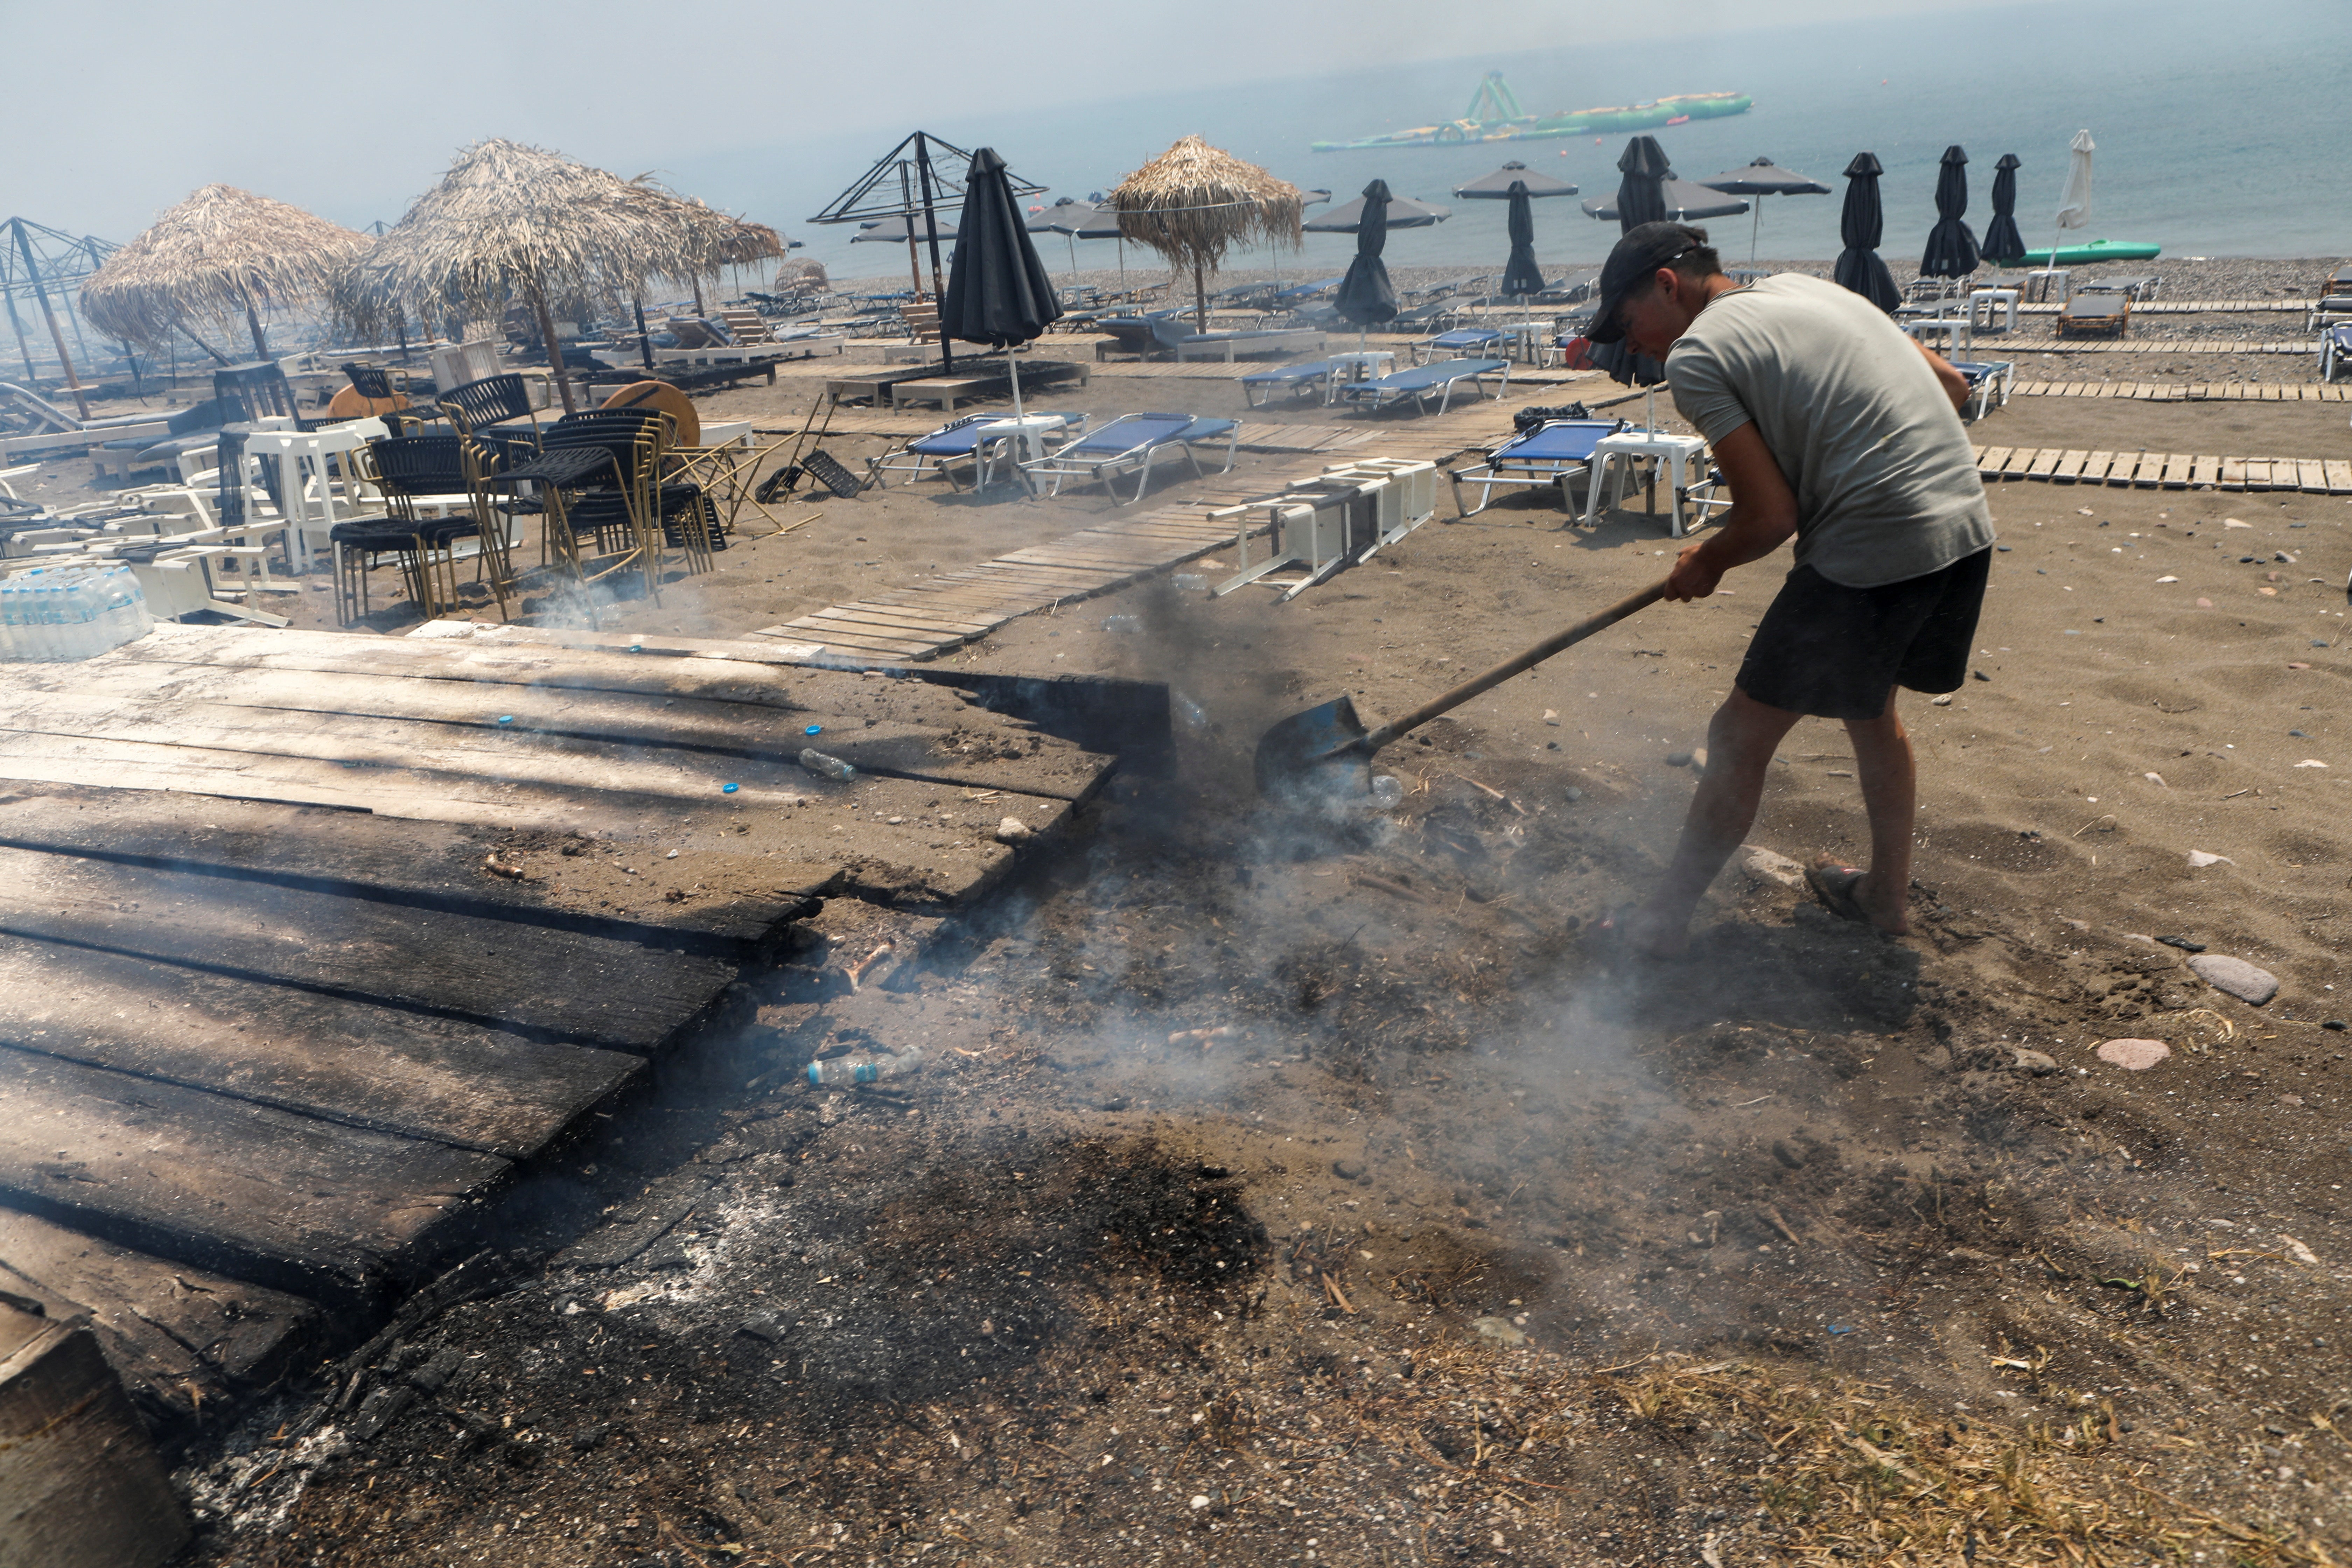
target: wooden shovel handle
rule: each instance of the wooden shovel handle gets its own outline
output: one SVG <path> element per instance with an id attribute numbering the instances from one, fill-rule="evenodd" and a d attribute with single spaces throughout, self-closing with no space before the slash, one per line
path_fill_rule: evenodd
<path id="1" fill-rule="evenodd" d="M 1663 579 L 1650 586 L 1531 647 L 1517 655 L 1370 732 L 1357 747 L 1368 755 L 1430 721 L 1660 600 L 1664 595 L 1667 582 Z"/>

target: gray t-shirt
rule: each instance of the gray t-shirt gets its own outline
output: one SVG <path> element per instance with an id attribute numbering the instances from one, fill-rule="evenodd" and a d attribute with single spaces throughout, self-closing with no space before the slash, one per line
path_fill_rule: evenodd
<path id="1" fill-rule="evenodd" d="M 1777 275 L 1715 298 L 1669 352 L 1665 373 L 1682 416 L 1712 443 L 1752 421 L 1795 493 L 1799 513 L 1794 559 L 1843 586 L 1870 587 L 1925 575 L 1988 547 L 1995 538 L 1991 518 L 1965 427 L 1932 369 L 1904 332 L 1866 299 L 1832 283 L 1804 276 Z"/>

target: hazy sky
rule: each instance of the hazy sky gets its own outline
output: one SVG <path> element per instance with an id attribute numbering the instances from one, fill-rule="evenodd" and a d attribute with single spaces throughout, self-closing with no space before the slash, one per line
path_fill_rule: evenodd
<path id="1" fill-rule="evenodd" d="M 977 112 L 1313 76 L 1367 66 L 1493 56 L 1496 39 L 1538 47 L 1655 37 L 1668 53 L 1695 36 L 1916 13 L 1937 27 L 2005 0 L 1685 0 L 1634 7 L 1500 0 L 1457 7 L 1415 0 L 1192 0 L 1178 7 L 1118 5 L 1042 10 L 949 0 L 810 5 L 710 0 L 677 6 L 593 1 L 399 0 L 388 6 L 264 0 L 180 6 L 0 0 L 9 69 L 13 153 L 0 167 L 0 216 L 21 215 L 55 227 L 124 242 L 198 185 L 217 181 L 243 186 L 352 225 L 396 220 L 466 142 L 494 134 L 538 143 L 628 175 L 684 166 L 871 132 L 877 152 L 915 125 L 967 119 Z M 806 213 L 752 210 L 749 216 L 795 230 Z M 792 186 L 845 184 L 860 171 L 847 165 Z M 705 192 L 724 206 L 737 192 Z"/>

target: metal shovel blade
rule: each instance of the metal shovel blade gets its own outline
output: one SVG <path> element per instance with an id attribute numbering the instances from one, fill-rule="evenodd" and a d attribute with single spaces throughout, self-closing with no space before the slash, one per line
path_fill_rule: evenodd
<path id="1" fill-rule="evenodd" d="M 1263 734 L 1255 755 L 1255 780 L 1261 795 L 1272 800 L 1306 794 L 1333 802 L 1367 799 L 1370 792 L 1370 753 L 1360 745 L 1368 732 L 1347 695 L 1281 721 Z"/>

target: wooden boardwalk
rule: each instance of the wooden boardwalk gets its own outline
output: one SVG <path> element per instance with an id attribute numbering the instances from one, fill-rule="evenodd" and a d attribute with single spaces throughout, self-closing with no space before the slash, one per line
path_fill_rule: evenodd
<path id="1" fill-rule="evenodd" d="M 816 646 L 844 659 L 919 662 L 933 659 L 1023 616 L 1111 592 L 1236 542 L 1233 525 L 1206 521 L 1207 511 L 1280 491 L 1288 481 L 1357 458 L 1421 458 L 1444 463 L 1467 450 L 1508 437 L 1508 410 L 1489 400 L 1438 416 L 1361 420 L 1342 426 L 1244 426 L 1244 431 L 1295 433 L 1312 458 L 1171 487 L 1185 494 L 1137 515 L 1108 519 L 1073 533 L 963 569 L 922 579 L 911 586 L 832 606 L 748 635 Z M 1267 445 L 1265 450 L 1298 450 L 1302 447 Z"/>
<path id="2" fill-rule="evenodd" d="M 1099 784 L 1115 759 L 976 705 L 954 686 L 793 664 L 814 649 L 719 644 L 608 652 L 612 639 L 496 629 L 457 639 L 172 626 L 81 664 L 0 666 L 0 1289 L 92 1319 L 133 1396 L 162 1419 L 268 1384 L 299 1353 L 358 1329 L 403 1289 L 484 1241 L 491 1201 L 589 1114 L 629 1096 L 656 1058 L 739 1012 L 737 979 L 830 894 L 940 915 L 984 893 L 1013 859 L 986 832 L 1007 814 L 1048 832 Z M 793 760 L 814 743 L 864 770 L 848 784 L 815 779 Z"/>
<path id="3" fill-rule="evenodd" d="M 2011 387 L 2011 395 L 2107 398 L 2160 402 L 2244 401 L 2352 403 L 2352 385 L 2318 383 L 2275 383 L 2155 384 L 2105 381 L 2020 381 Z"/>
<path id="4" fill-rule="evenodd" d="M 2028 479 L 2143 489 L 2210 489 L 2233 491 L 2284 491 L 2352 496 L 2352 461 L 2331 459 L 2269 458 L 2000 447 L 1977 447 L 1979 472 L 1988 480 Z"/>

